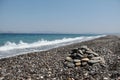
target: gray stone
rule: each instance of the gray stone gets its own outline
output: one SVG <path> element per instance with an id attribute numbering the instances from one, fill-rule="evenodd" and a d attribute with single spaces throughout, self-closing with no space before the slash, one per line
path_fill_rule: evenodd
<path id="1" fill-rule="evenodd" d="M 66 61 L 72 62 L 74 60 L 70 57 L 66 57 Z"/>
<path id="2" fill-rule="evenodd" d="M 83 50 L 79 50 L 77 51 L 81 54 L 85 54 L 81 51 Z"/>
<path id="3" fill-rule="evenodd" d="M 84 56 L 78 53 L 77 56 L 79 56 L 81 58 L 85 57 Z"/>
<path id="4" fill-rule="evenodd" d="M 96 56 L 100 56 L 98 54 L 92 51 L 86 51 L 87 54 L 92 54 Z"/>
<path id="5" fill-rule="evenodd" d="M 95 56 L 93 54 L 89 54 L 87 57 L 91 59 L 92 58 Z"/>
<path id="6" fill-rule="evenodd" d="M 0 80 L 3 80 L 5 78 L 2 76 L 1 75 Z"/>
<path id="7" fill-rule="evenodd" d="M 75 62 L 80 62 L 82 60 L 76 59 L 72 60 Z"/>
<path id="8" fill-rule="evenodd" d="M 88 51 L 91 50 L 85 45 L 81 46 L 81 49 L 85 49 L 83 50 Z"/>
<path id="9" fill-rule="evenodd" d="M 87 64 L 87 62 L 82 62 L 81 64 L 82 66 L 86 66 Z"/>
<path id="10" fill-rule="evenodd" d="M 78 52 L 78 48 L 74 48 L 73 50 L 72 48 L 72 53 L 77 53 Z"/>
<path id="11" fill-rule="evenodd" d="M 101 60 L 101 57 L 93 57 L 90 59 L 95 60 Z"/>
<path id="12" fill-rule="evenodd" d="M 72 68 L 76 65 L 73 64 L 75 63 L 69 62 L 67 63 L 67 67 Z"/>
<path id="13" fill-rule="evenodd" d="M 88 63 L 94 64 L 100 62 L 102 60 L 89 60 Z"/>

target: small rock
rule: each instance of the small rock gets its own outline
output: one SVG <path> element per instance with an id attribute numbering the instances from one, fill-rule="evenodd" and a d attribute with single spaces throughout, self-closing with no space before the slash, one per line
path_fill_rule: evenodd
<path id="1" fill-rule="evenodd" d="M 104 77 L 103 80 L 110 80 L 106 77 Z"/>
<path id="2" fill-rule="evenodd" d="M 69 62 L 65 65 L 67 65 L 67 67 L 71 68 L 75 66 L 74 63 L 70 62 Z"/>
<path id="3" fill-rule="evenodd" d="M 88 58 L 84 58 L 80 61 L 86 61 L 86 62 L 90 60 Z"/>
<path id="4" fill-rule="evenodd" d="M 81 54 L 85 54 L 81 51 L 83 50 L 79 50 L 77 51 Z"/>
<path id="5" fill-rule="evenodd" d="M 0 76 L 0 80 L 3 80 L 4 79 L 3 75 L 1 78 Z"/>
<path id="6" fill-rule="evenodd" d="M 42 79 L 45 77 L 41 76 L 39 77 Z"/>
<path id="7" fill-rule="evenodd" d="M 72 60 L 75 62 L 80 62 L 82 60 L 76 59 Z"/>
<path id="8" fill-rule="evenodd" d="M 88 72 L 87 72 L 83 74 L 86 78 L 88 76 Z"/>
<path id="9" fill-rule="evenodd" d="M 89 48 L 85 45 L 84 45 L 79 48 L 84 49 Z"/>
<path id="10" fill-rule="evenodd" d="M 83 58 L 88 58 L 88 54 L 83 54 Z"/>
<path id="11" fill-rule="evenodd" d="M 71 57 L 76 57 L 77 53 L 74 53 L 69 56 Z"/>
<path id="12" fill-rule="evenodd" d="M 92 58 L 95 56 L 92 54 L 88 55 L 87 57 L 91 59 Z"/>
<path id="13" fill-rule="evenodd" d="M 100 60 L 102 58 L 100 57 L 93 57 L 90 59 L 95 60 Z"/>
<path id="14" fill-rule="evenodd" d="M 89 51 L 90 49 L 85 45 L 80 47 L 82 48 L 80 49 L 84 49 L 85 51 Z"/>
<path id="15" fill-rule="evenodd" d="M 118 77 L 118 80 L 120 80 L 120 77 Z"/>
<path id="16" fill-rule="evenodd" d="M 76 80 L 73 78 L 69 78 L 66 80 Z"/>
<path id="17" fill-rule="evenodd" d="M 77 62 L 76 64 L 75 62 L 75 66 L 80 66 L 81 64 L 81 62 Z"/>
<path id="18" fill-rule="evenodd" d="M 66 60 L 72 62 L 74 60 L 70 57 L 66 57 Z"/>
<path id="19" fill-rule="evenodd" d="M 82 66 L 86 66 L 87 64 L 87 62 L 82 62 L 81 64 Z"/>
<path id="20" fill-rule="evenodd" d="M 92 64 L 100 62 L 102 60 L 90 60 L 87 62 Z"/>
<path id="21" fill-rule="evenodd" d="M 27 80 L 32 80 L 30 76 L 29 77 L 28 75 Z"/>
<path id="22" fill-rule="evenodd" d="M 78 52 L 78 48 L 76 48 L 72 50 L 72 53 L 77 53 Z"/>
<path id="23" fill-rule="evenodd" d="M 77 56 L 79 56 L 81 58 L 85 57 L 84 56 L 78 53 Z"/>
<path id="24" fill-rule="evenodd" d="M 92 54 L 96 56 L 98 56 L 98 54 L 92 51 L 86 51 L 87 54 Z"/>
<path id="25" fill-rule="evenodd" d="M 101 61 L 99 62 L 105 64 L 105 62 L 104 58 L 100 58 Z"/>

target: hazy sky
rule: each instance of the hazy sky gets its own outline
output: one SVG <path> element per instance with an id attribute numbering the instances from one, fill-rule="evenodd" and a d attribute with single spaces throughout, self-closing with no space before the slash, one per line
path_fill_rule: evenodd
<path id="1" fill-rule="evenodd" d="M 46 31 L 53 32 L 61 32 L 66 33 L 64 32 L 71 33 L 90 33 L 88 32 L 95 33 L 120 33 L 120 0 L 0 0 L 0 31 L 4 31 L 23 32 L 48 32 Z"/>

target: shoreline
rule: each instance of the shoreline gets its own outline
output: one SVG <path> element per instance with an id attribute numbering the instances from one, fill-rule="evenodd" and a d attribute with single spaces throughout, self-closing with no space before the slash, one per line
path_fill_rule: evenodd
<path id="1" fill-rule="evenodd" d="M 46 51 L 30 53 L 26 54 L 18 55 L 13 57 L 5 58 L 0 59 L 0 78 L 11 80 L 22 79 L 28 80 L 28 78 L 31 78 L 31 80 L 53 80 L 71 80 L 68 78 L 72 78 L 76 80 L 82 80 L 86 79 L 93 80 L 100 80 L 100 79 L 104 80 L 104 78 L 108 78 L 108 80 L 114 79 L 118 79 L 119 76 L 120 78 L 120 64 L 119 66 L 120 62 L 119 60 L 120 56 L 119 51 L 120 53 L 120 38 L 119 36 L 107 35 L 109 36 L 102 37 L 87 41 L 85 41 L 78 43 L 72 44 L 51 49 Z M 97 64 L 92 66 L 83 67 L 73 68 L 66 68 L 64 65 L 64 60 L 67 55 L 68 57 L 69 52 L 74 48 L 78 48 L 82 45 L 86 45 L 94 51 L 96 52 L 105 59 L 105 63 L 106 62 L 104 66 L 102 65 Z M 87 76 L 83 75 L 86 74 L 87 74 Z M 92 70 L 89 70 L 90 69 Z"/>
<path id="2" fill-rule="evenodd" d="M 30 53 L 39 52 L 45 51 L 55 48 L 59 48 L 60 47 L 69 45 L 79 43 L 86 41 L 92 40 L 97 38 L 107 36 L 105 35 L 99 35 L 95 36 L 87 36 L 89 37 L 85 36 L 87 37 L 83 36 L 73 38 L 69 38 L 63 39 L 65 38 L 60 39 L 52 40 L 54 41 L 49 41 L 45 43 L 43 41 L 43 44 L 38 42 L 38 40 L 36 44 L 34 44 L 34 42 L 30 44 L 26 45 L 30 47 L 19 48 L 21 46 L 18 45 L 22 45 L 20 44 L 16 44 L 16 46 L 11 46 L 12 47 L 15 49 L 10 49 L 10 47 L 6 48 L 8 46 L 2 46 L 0 49 L 0 54 L 1 52 L 0 57 L 0 59 L 5 58 L 13 57 L 19 55 Z M 35 46 L 38 45 L 40 46 Z M 22 43 L 24 43 L 23 41 Z M 18 46 L 19 46 L 18 48 L 17 46 Z M 4 51 L 5 49 L 5 53 Z"/>

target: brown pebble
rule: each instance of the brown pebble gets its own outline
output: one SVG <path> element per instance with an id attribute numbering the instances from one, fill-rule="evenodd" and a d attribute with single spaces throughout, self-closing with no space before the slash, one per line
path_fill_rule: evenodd
<path id="1" fill-rule="evenodd" d="M 80 61 L 86 61 L 86 62 L 90 60 L 88 58 L 84 58 Z"/>
<path id="2" fill-rule="evenodd" d="M 28 76 L 27 80 L 32 80 L 30 76 Z"/>
<path id="3" fill-rule="evenodd" d="M 76 64 L 75 62 L 75 66 L 80 66 L 81 64 L 81 62 L 77 62 Z"/>
<path id="4" fill-rule="evenodd" d="M 73 78 L 69 78 L 66 80 L 76 80 Z"/>

